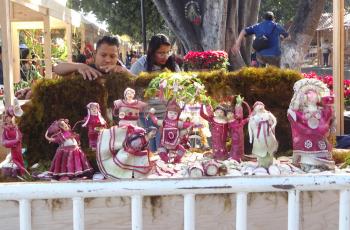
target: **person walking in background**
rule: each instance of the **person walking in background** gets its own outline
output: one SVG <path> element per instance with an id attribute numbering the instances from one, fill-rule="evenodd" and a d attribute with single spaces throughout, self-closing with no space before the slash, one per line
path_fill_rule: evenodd
<path id="1" fill-rule="evenodd" d="M 328 63 L 329 56 L 331 52 L 331 45 L 328 40 L 327 38 L 322 44 L 321 46 L 323 57 L 323 62 L 325 67 L 328 67 L 329 65 L 329 61 Z"/>
<path id="2" fill-rule="evenodd" d="M 241 42 L 245 36 L 255 34 L 257 40 L 264 36 L 267 40 L 267 47 L 259 50 L 256 49 L 257 53 L 256 52 L 257 61 L 262 64 L 266 64 L 275 66 L 280 67 L 281 57 L 281 47 L 280 43 L 281 41 L 281 37 L 286 38 L 289 36 L 285 29 L 279 24 L 274 22 L 274 14 L 269 11 L 264 14 L 264 21 L 262 22 L 246 28 L 242 30 L 238 38 L 230 50 L 235 54 L 240 51 Z M 254 48 L 254 42 L 253 45 Z"/>
<path id="3" fill-rule="evenodd" d="M 152 36 L 148 46 L 147 56 L 146 54 L 140 58 L 132 65 L 130 70 L 134 75 L 138 75 L 139 73 L 144 71 L 147 72 L 160 71 L 166 68 L 173 72 L 179 72 L 180 70 L 179 66 L 176 63 L 174 58 L 171 54 L 171 44 L 168 37 L 163 34 L 159 34 Z"/>

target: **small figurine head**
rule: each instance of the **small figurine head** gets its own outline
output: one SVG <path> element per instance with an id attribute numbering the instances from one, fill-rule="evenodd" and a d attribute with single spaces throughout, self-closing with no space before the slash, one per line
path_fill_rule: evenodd
<path id="1" fill-rule="evenodd" d="M 99 104 L 95 102 L 92 102 L 88 104 L 87 107 L 88 111 L 90 114 L 91 115 L 98 115 L 100 112 L 100 108 Z"/>
<path id="2" fill-rule="evenodd" d="M 320 102 L 320 98 L 316 91 L 311 89 L 305 92 L 305 97 L 304 102 L 307 104 L 315 105 Z"/>
<path id="3" fill-rule="evenodd" d="M 227 116 L 226 114 L 227 118 L 227 119 L 231 120 L 235 118 L 234 113 L 232 110 L 228 110 L 230 111 L 227 111 Z"/>
<path id="4" fill-rule="evenodd" d="M 253 111 L 254 113 L 259 112 L 263 112 L 265 109 L 265 105 L 260 101 L 256 101 L 253 106 Z"/>
<path id="5" fill-rule="evenodd" d="M 177 100 L 173 99 L 169 101 L 167 107 L 167 118 L 171 120 L 175 120 L 178 119 L 179 116 L 181 112 L 181 108 L 180 107 L 176 101 Z"/>
<path id="6" fill-rule="evenodd" d="M 8 125 L 12 125 L 16 122 L 14 122 L 14 117 L 6 113 L 3 115 L 3 123 L 6 127 Z"/>
<path id="7" fill-rule="evenodd" d="M 50 126 L 47 131 L 48 136 L 51 136 L 59 132 L 63 131 L 70 130 L 69 122 L 68 119 L 60 119 L 55 121 L 50 125 Z"/>
<path id="8" fill-rule="evenodd" d="M 58 121 L 58 125 L 59 127 L 62 131 L 66 131 L 71 130 L 71 128 L 67 119 L 61 119 Z"/>
<path id="9" fill-rule="evenodd" d="M 215 107 L 214 112 L 214 116 L 219 117 L 223 117 L 227 115 L 227 111 L 226 110 L 223 106 L 219 105 L 220 106 Z"/>
<path id="10" fill-rule="evenodd" d="M 129 100 L 133 100 L 135 96 L 135 90 L 131 88 L 126 88 L 124 92 L 124 99 L 128 101 Z"/>

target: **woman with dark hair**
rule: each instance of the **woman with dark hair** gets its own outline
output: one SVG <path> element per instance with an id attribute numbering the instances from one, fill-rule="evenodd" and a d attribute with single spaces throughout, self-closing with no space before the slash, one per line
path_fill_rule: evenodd
<path id="1" fill-rule="evenodd" d="M 35 58 L 35 55 L 31 53 L 29 49 L 27 48 L 23 48 L 25 49 L 21 49 L 20 56 L 21 61 L 20 64 L 20 70 L 21 80 L 30 82 L 37 79 L 42 77 L 37 69 L 33 63 L 33 58 Z"/>
<path id="2" fill-rule="evenodd" d="M 147 55 L 145 55 L 140 58 L 132 65 L 130 70 L 134 75 L 138 75 L 141 72 L 145 72 L 160 71 L 166 68 L 171 71 L 176 72 L 180 71 L 180 69 L 176 63 L 174 58 L 171 54 L 171 44 L 168 37 L 163 34 L 157 34 L 152 37 L 149 43 Z"/>

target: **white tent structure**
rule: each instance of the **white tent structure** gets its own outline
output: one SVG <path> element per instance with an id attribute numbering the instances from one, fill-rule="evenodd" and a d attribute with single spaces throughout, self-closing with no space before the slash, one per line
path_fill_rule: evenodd
<path id="1" fill-rule="evenodd" d="M 49 78 L 52 76 L 51 47 L 51 29 L 65 29 L 68 52 L 68 61 L 72 61 L 72 27 L 80 27 L 82 36 L 81 37 L 82 50 L 85 44 L 86 32 L 94 33 L 96 36 L 105 34 L 107 32 L 85 18 L 80 13 L 66 7 L 66 0 L 0 0 L 0 22 L 3 61 L 5 101 L 7 105 L 12 104 L 14 95 L 13 88 L 13 81 L 19 80 L 20 72 L 19 41 L 19 30 L 28 29 L 44 29 L 44 48 L 45 70 L 45 76 Z"/>

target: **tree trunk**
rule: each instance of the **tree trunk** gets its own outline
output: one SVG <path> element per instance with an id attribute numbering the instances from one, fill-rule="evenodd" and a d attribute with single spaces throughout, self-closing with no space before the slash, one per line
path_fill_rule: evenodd
<path id="1" fill-rule="evenodd" d="M 291 39 L 282 43 L 282 58 L 281 62 L 283 67 L 286 67 L 294 69 L 300 70 L 303 61 L 308 49 L 308 47 L 312 40 L 320 18 L 324 8 L 325 0 L 299 0 L 298 6 L 297 10 L 296 15 L 290 28 L 289 32 Z"/>
<path id="2" fill-rule="evenodd" d="M 240 31 L 246 27 L 249 26 L 256 24 L 258 20 L 259 11 L 260 7 L 260 0 L 258 1 L 246 1 L 240 2 L 240 4 L 238 14 L 240 19 L 241 18 L 239 26 L 239 31 Z M 245 38 L 241 47 L 240 51 L 245 63 L 250 64 L 251 59 L 252 45 L 253 38 L 254 37 L 250 36 Z M 246 12 L 251 12 L 251 14 L 246 14 Z"/>
<path id="3" fill-rule="evenodd" d="M 237 69 L 245 65 L 243 59 L 240 55 L 233 56 L 230 52 L 230 48 L 235 41 L 240 31 L 239 25 L 243 26 L 253 24 L 257 22 L 257 18 L 260 2 L 260 0 L 224 0 L 216 1 L 208 0 L 196 1 L 200 4 L 200 8 L 202 19 L 202 23 L 198 26 L 191 23 L 185 16 L 185 6 L 188 0 L 153 0 L 158 10 L 174 33 L 182 43 L 186 52 L 191 50 L 195 51 L 212 50 L 224 50 L 230 54 L 230 62 L 234 69 Z M 250 49 L 251 42 L 242 43 L 242 50 L 245 50 L 245 57 L 247 60 L 247 55 Z M 242 12 L 243 17 L 239 17 L 239 8 L 243 9 Z"/>

